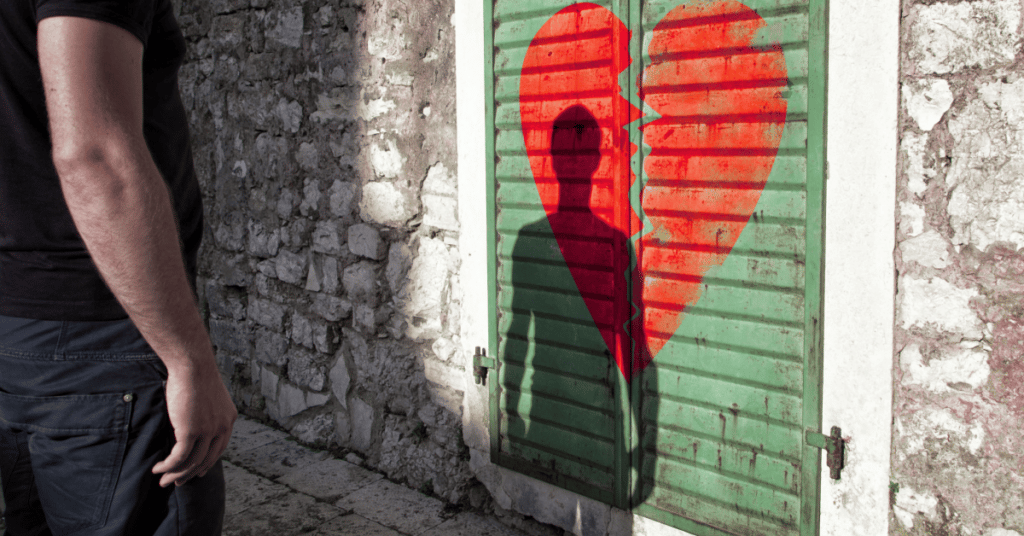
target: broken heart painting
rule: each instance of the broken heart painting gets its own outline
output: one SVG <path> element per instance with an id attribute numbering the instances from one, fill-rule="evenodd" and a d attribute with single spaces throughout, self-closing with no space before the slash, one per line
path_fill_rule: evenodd
<path id="1" fill-rule="evenodd" d="M 753 214 L 775 162 L 786 121 L 787 103 L 784 94 L 789 82 L 784 54 L 779 44 L 764 44 L 765 20 L 737 0 L 700 0 L 682 3 L 667 12 L 651 31 L 643 52 L 650 60 L 631 79 L 630 30 L 614 13 L 593 3 L 572 4 L 552 15 L 535 34 L 527 49 L 519 79 L 519 108 L 523 141 L 536 190 L 560 253 L 610 356 L 627 382 L 651 363 L 682 323 L 689 309 L 701 299 L 707 272 L 724 263 Z M 643 174 L 636 176 L 638 157 Z"/>

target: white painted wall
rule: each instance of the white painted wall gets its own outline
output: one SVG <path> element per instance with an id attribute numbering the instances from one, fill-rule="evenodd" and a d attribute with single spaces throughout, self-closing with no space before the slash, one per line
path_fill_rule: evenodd
<path id="1" fill-rule="evenodd" d="M 899 0 L 866 0 L 857 2 L 832 1 L 830 5 L 826 209 L 826 244 L 825 253 L 823 430 L 839 425 L 848 439 L 846 467 L 839 482 L 830 480 L 822 462 L 821 536 L 887 536 L 892 406 L 894 295 L 895 202 L 897 161 L 898 66 L 900 5 Z"/>
<path id="2" fill-rule="evenodd" d="M 890 466 L 892 350 L 896 167 L 899 12 L 899 0 L 866 0 L 855 3 L 833 1 L 830 10 L 829 82 L 826 226 L 823 429 L 838 425 L 849 439 L 846 467 L 841 482 L 829 481 L 827 470 L 822 471 L 821 536 L 883 536 L 888 534 L 888 482 Z M 488 341 L 485 168 L 483 3 L 478 0 L 455 0 L 457 82 L 461 277 L 464 299 L 462 338 L 468 362 L 474 347 Z M 517 490 L 533 485 L 538 495 L 551 497 L 552 510 L 544 513 L 542 521 L 563 524 L 575 515 L 577 527 L 585 511 L 608 521 L 609 530 L 617 536 L 624 530 L 643 536 L 687 536 L 682 532 L 645 518 L 623 519 L 627 514 L 492 465 L 488 462 L 487 395 L 485 388 L 474 385 L 468 372 L 464 417 L 465 438 L 472 450 L 474 471 L 504 508 L 515 508 Z"/>

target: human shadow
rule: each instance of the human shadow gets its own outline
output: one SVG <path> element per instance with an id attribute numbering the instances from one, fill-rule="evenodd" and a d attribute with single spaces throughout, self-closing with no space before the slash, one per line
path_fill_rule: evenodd
<path id="1" fill-rule="evenodd" d="M 653 470 L 653 450 L 657 437 L 657 426 L 643 419 L 657 422 L 657 377 L 645 336 L 640 263 L 641 259 L 624 233 L 606 223 L 599 215 L 630 209 L 624 190 L 618 196 L 594 195 L 594 176 L 601 163 L 602 130 L 590 110 L 578 104 L 563 111 L 553 123 L 551 134 L 551 169 L 558 184 L 558 210 L 521 228 L 512 251 L 511 290 L 510 315 L 500 348 L 509 439 L 505 447 L 516 456 L 528 460 L 535 476 L 628 510 L 647 499 L 651 490 L 639 479 L 624 487 L 621 481 Z M 616 384 L 626 387 L 621 398 L 629 403 L 616 406 Z M 605 475 L 594 474 L 593 466 L 600 466 Z"/>

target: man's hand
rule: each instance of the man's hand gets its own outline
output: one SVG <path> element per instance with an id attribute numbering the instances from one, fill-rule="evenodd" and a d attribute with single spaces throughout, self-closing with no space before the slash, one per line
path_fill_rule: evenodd
<path id="1" fill-rule="evenodd" d="M 237 415 L 237 411 L 230 398 L 217 370 L 203 371 L 185 370 L 169 372 L 166 388 L 166 397 L 169 416 L 173 427 L 176 441 L 168 457 L 153 467 L 153 474 L 166 473 L 161 477 L 160 485 L 166 487 L 173 482 L 179 485 L 196 476 L 204 476 L 224 451 L 231 436 L 232 427 Z"/>
<path id="2" fill-rule="evenodd" d="M 150 154 L 143 132 L 142 42 L 119 26 L 84 18 L 51 16 L 38 23 L 38 49 L 50 123 L 54 163 L 71 216 L 101 276 L 168 370 L 166 390 L 168 413 L 177 440 L 168 458 L 154 466 L 154 473 L 164 473 L 160 485 L 180 484 L 209 470 L 226 447 L 237 412 L 218 373 L 212 347 L 187 280 L 168 189 Z"/>

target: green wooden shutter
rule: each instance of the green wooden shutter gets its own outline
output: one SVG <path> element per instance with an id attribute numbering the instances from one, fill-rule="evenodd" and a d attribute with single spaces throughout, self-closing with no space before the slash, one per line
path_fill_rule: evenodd
<path id="1" fill-rule="evenodd" d="M 489 348 L 498 369 L 491 377 L 491 458 L 500 465 L 699 535 L 817 535 L 820 451 L 806 444 L 805 433 L 820 430 L 822 221 L 826 13 L 824 0 L 748 0 L 742 3 L 667 0 L 596 2 L 631 30 L 628 52 L 633 61 L 612 93 L 600 89 L 610 53 L 600 51 L 616 38 L 591 18 L 553 33 L 544 25 L 571 2 L 484 0 L 487 20 L 489 194 L 492 334 Z M 554 111 L 572 101 L 582 102 L 602 122 L 620 94 L 645 117 L 621 130 L 602 123 L 603 150 L 616 146 L 626 157 L 603 161 L 593 176 L 593 211 L 616 223 L 630 240 L 609 232 L 554 234 L 543 204 L 551 202 L 552 178 L 538 167 L 532 135 L 544 136 L 549 126 L 523 119 L 520 89 L 529 73 L 544 79 L 523 98 Z M 659 347 L 652 363 L 627 381 L 614 360 L 624 346 L 608 344 L 608 334 L 633 290 L 624 250 L 645 267 L 646 340 Z M 778 91 L 786 102 L 782 115 L 769 109 L 722 109 L 721 104 L 763 91 Z M 541 28 L 553 58 L 541 68 L 522 69 L 530 47 Z M 661 114 L 659 102 L 702 94 L 698 113 Z M 757 27 L 749 46 L 716 45 L 716 35 Z M 779 149 L 764 146 L 746 130 L 775 121 Z M 746 171 L 774 155 L 758 193 L 751 199 Z M 558 58 L 564 41 L 585 40 L 596 55 Z M 759 67 L 736 68 L 770 60 L 772 50 L 785 60 L 784 80 Z M 722 209 L 721 195 L 757 201 L 752 211 Z M 566 95 L 558 84 L 567 75 L 580 82 L 580 95 Z M 670 48 L 648 55 L 651 45 L 667 42 Z M 738 232 L 731 248 L 718 239 Z M 580 287 L 581 274 L 598 283 Z M 571 240 L 572 259 L 561 254 Z M 639 221 L 630 220 L 629 206 L 638 212 Z M 621 182 L 632 171 L 636 184 Z"/>

